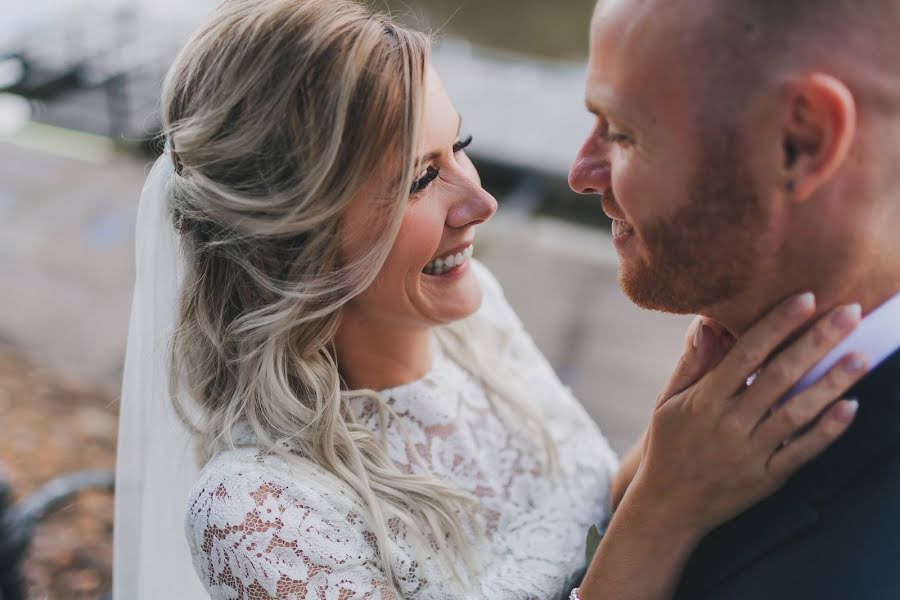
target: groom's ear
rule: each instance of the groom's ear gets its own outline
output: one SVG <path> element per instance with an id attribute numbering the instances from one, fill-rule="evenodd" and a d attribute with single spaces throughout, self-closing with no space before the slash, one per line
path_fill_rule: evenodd
<path id="1" fill-rule="evenodd" d="M 784 86 L 785 101 L 783 116 L 783 152 L 782 161 L 784 189 L 787 195 L 797 201 L 804 202 L 829 181 L 846 159 L 856 134 L 857 118 L 856 102 L 851 91 L 843 82 L 829 75 L 816 73 L 792 80 Z"/>

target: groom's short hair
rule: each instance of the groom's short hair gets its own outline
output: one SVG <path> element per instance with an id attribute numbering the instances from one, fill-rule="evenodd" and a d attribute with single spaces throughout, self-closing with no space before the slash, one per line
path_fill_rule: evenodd
<path id="1" fill-rule="evenodd" d="M 701 53 L 697 69 L 712 69 L 712 73 L 697 72 L 701 78 L 718 87 L 717 93 L 724 84 L 737 92 L 762 83 L 783 68 L 810 66 L 833 67 L 839 76 L 846 74 L 858 102 L 871 110 L 900 108 L 900 96 L 895 85 L 900 86 L 900 44 L 896 42 L 900 24 L 900 0 L 699 0 L 704 4 L 699 23 L 694 23 L 693 34 L 686 34 L 699 45 L 695 50 Z M 884 87 L 886 81 L 893 81 L 894 85 Z"/>

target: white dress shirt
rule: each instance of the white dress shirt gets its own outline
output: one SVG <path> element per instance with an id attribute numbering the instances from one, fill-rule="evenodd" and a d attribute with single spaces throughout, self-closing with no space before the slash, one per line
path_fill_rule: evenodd
<path id="1" fill-rule="evenodd" d="M 857 352 L 864 356 L 870 369 L 873 370 L 900 348 L 900 292 L 889 300 L 863 318 L 857 328 L 840 343 L 821 361 L 802 378 L 787 395 L 792 396 L 799 393 L 811 386 L 820 379 L 847 354 Z"/>

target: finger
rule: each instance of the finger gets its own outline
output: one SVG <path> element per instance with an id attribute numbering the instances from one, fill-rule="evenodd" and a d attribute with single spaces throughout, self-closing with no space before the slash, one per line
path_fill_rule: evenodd
<path id="1" fill-rule="evenodd" d="M 666 386 L 658 399 L 657 408 L 661 406 L 669 399 L 693 385 L 719 362 L 724 354 L 720 349 L 722 345 L 717 331 L 705 323 L 705 319 L 697 316 L 692 323 L 688 330 L 684 352 Z"/>
<path id="2" fill-rule="evenodd" d="M 830 406 L 865 374 L 867 370 L 865 358 L 858 354 L 849 354 L 828 372 L 826 376 L 810 388 L 773 410 L 771 414 L 761 422 L 750 437 L 757 440 L 762 448 L 774 450 L 784 442 L 800 434 L 807 428 Z"/>
<path id="3" fill-rule="evenodd" d="M 703 319 L 703 323 L 711 328 L 714 332 L 721 347 L 724 348 L 726 353 L 733 347 L 736 342 L 736 338 L 722 325 L 713 319 L 705 317 Z"/>
<path id="4" fill-rule="evenodd" d="M 774 403 L 784 396 L 794 385 L 848 334 L 856 328 L 861 318 L 861 305 L 855 304 L 836 309 L 818 321 L 812 328 L 773 359 L 764 367 L 735 409 L 738 416 L 753 427 L 772 409 Z M 842 389 L 827 399 L 834 401 L 844 390 Z"/>
<path id="5" fill-rule="evenodd" d="M 684 341 L 683 354 L 685 354 L 698 346 L 700 332 L 699 331 L 706 319 L 701 316 L 695 316 L 685 334 Z"/>
<path id="6" fill-rule="evenodd" d="M 715 341 L 712 335 L 708 335 L 703 323 L 703 317 L 697 317 L 691 322 L 684 339 L 684 349 L 666 386 L 660 394 L 656 404 L 657 408 L 663 405 L 668 399 L 690 387 L 704 373 L 702 361 L 706 352 L 706 347 Z"/>
<path id="7" fill-rule="evenodd" d="M 714 364 L 710 365 L 710 369 L 717 367 L 733 348 L 736 342 L 736 340 L 730 332 L 720 325 L 713 322 L 715 344 L 713 351 Z"/>
<path id="8" fill-rule="evenodd" d="M 722 325 L 713 319 L 706 317 L 702 317 L 702 324 L 706 327 L 705 332 L 707 337 L 713 340 L 711 347 L 711 363 L 706 370 L 706 372 L 716 367 L 732 349 L 736 341 L 733 335 Z"/>
<path id="9" fill-rule="evenodd" d="M 710 385 L 719 393 L 729 397 L 744 384 L 748 377 L 759 369 L 767 358 L 787 337 L 810 319 L 815 311 L 815 297 L 811 292 L 790 298 L 772 310 L 758 322 L 737 341 L 734 347 L 710 375 Z"/>
<path id="10" fill-rule="evenodd" d="M 784 482 L 799 469 L 821 453 L 843 434 L 852 423 L 856 415 L 859 405 L 856 400 L 841 400 L 832 405 L 812 429 L 775 452 L 769 462 L 768 471 L 776 486 Z"/>
<path id="11" fill-rule="evenodd" d="M 700 317 L 702 323 L 712 329 L 715 335 L 721 337 L 729 339 L 733 342 L 735 338 L 731 334 L 724 326 L 714 319 L 707 317 Z"/>

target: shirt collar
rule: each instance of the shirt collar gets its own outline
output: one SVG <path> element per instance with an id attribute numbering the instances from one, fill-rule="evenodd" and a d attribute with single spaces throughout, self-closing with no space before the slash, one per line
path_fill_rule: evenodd
<path id="1" fill-rule="evenodd" d="M 900 346 L 900 292 L 889 300 L 863 318 L 857 328 L 840 343 L 793 387 L 788 396 L 798 394 L 811 386 L 821 378 L 848 353 L 859 352 L 865 357 L 871 371 L 892 355 Z"/>

